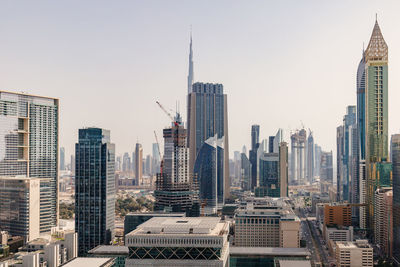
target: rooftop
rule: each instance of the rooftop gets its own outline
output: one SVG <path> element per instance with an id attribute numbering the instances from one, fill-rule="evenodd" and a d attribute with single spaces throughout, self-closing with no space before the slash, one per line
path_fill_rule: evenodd
<path id="1" fill-rule="evenodd" d="M 225 222 L 220 222 L 220 218 L 216 217 L 183 217 L 185 218 L 177 217 L 154 217 L 149 220 L 138 226 L 139 227 L 127 235 L 145 235 L 158 234 L 156 235 L 164 234 L 179 234 L 184 235 L 188 234 L 215 235 L 221 235 L 227 223 Z"/>
<path id="2" fill-rule="evenodd" d="M 308 260 L 279 260 L 279 266 L 282 267 L 311 267 L 311 262 Z"/>
<path id="3" fill-rule="evenodd" d="M 104 245 L 100 245 L 88 251 L 89 254 L 97 254 L 106 255 L 104 254 L 114 255 L 118 254 L 123 255 L 127 255 L 129 252 L 129 250 L 127 246 L 120 246 Z"/>
<path id="4" fill-rule="evenodd" d="M 336 247 L 339 248 L 343 249 L 348 248 L 372 248 L 371 244 L 368 243 L 368 240 L 357 240 L 354 242 L 336 242 Z"/>
<path id="5" fill-rule="evenodd" d="M 291 248 L 269 247 L 240 247 L 230 246 L 230 255 L 239 256 L 257 256 L 261 255 L 272 256 L 309 256 L 311 255 L 309 251 L 305 248 Z"/>
<path id="6" fill-rule="evenodd" d="M 107 266 L 107 263 L 113 261 L 113 258 L 105 258 L 87 257 L 78 257 L 60 266 L 69 267 L 79 267 L 83 266 L 92 267 L 96 267 Z"/>

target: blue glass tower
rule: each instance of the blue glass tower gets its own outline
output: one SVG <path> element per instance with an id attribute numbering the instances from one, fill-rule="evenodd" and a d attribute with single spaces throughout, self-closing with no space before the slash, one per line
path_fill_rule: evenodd
<path id="1" fill-rule="evenodd" d="M 114 237 L 115 205 L 115 145 L 110 142 L 110 131 L 98 128 L 88 128 L 84 129 L 79 129 L 79 142 L 75 145 L 76 161 L 75 184 L 75 230 L 78 234 L 78 252 L 79 256 L 83 256 L 91 249 L 102 244 L 110 244 Z"/>

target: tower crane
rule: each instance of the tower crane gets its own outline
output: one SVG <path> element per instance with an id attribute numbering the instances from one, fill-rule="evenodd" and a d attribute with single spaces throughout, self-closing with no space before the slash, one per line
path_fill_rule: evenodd
<path id="1" fill-rule="evenodd" d="M 175 120 L 173 116 L 163 107 L 159 101 L 156 101 L 156 102 L 158 105 L 171 120 L 175 125 L 175 126 L 179 126 L 181 124 L 176 120 Z"/>

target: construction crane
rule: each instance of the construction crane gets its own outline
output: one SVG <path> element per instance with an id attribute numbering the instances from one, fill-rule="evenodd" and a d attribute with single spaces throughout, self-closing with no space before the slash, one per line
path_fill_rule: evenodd
<path id="1" fill-rule="evenodd" d="M 173 116 L 166 110 L 167 109 L 163 107 L 160 102 L 156 101 L 156 102 L 158 105 L 171 120 L 175 125 L 175 126 L 179 126 L 180 124 L 179 122 L 175 120 Z"/>
<path id="2" fill-rule="evenodd" d="M 160 158 L 161 163 L 160 166 L 160 173 L 162 174 L 163 161 L 163 157 L 162 157 L 159 143 L 158 138 L 155 130 L 154 133 L 154 134 L 156 141 L 158 149 L 158 151 Z"/>

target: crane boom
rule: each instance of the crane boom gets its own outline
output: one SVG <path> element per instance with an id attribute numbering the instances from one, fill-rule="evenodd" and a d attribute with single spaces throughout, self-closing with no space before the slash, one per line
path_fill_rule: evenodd
<path id="1" fill-rule="evenodd" d="M 169 112 L 163 107 L 159 101 L 156 101 L 156 102 L 158 105 L 171 120 L 175 125 L 175 126 L 179 126 L 179 124 Z"/>

